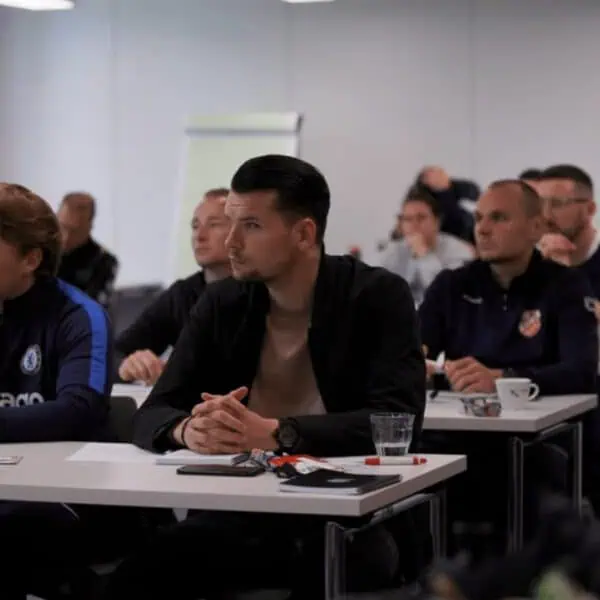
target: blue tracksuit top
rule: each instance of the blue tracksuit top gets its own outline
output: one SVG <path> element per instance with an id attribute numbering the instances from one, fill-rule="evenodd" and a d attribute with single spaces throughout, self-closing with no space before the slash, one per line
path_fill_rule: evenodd
<path id="1" fill-rule="evenodd" d="M 94 439 L 105 429 L 108 415 L 108 397 L 111 385 L 112 342 L 108 319 L 102 307 L 79 290 L 55 278 L 39 278 L 23 296 L 3 302 L 0 327 L 0 442 L 29 442 Z"/>
<path id="2" fill-rule="evenodd" d="M 538 384 L 542 394 L 594 393 L 598 360 L 598 344 L 597 323 L 588 299 L 594 295 L 589 282 L 582 272 L 543 258 L 536 249 L 525 273 L 513 280 L 508 290 L 503 290 L 492 274 L 489 264 L 478 260 L 456 270 L 446 270 L 439 274 L 427 291 L 419 312 L 423 345 L 427 345 L 429 357 L 435 359 L 441 351 L 445 351 L 447 360 L 471 356 L 490 368 L 511 369 L 511 376 L 527 377 Z"/>

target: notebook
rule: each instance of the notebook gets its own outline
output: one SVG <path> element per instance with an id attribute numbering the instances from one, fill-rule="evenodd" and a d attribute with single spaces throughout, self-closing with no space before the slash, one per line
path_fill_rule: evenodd
<path id="1" fill-rule="evenodd" d="M 337 495 L 362 495 L 399 482 L 403 479 L 399 474 L 387 475 L 356 474 L 337 472 L 324 469 L 320 469 L 310 473 L 297 476 L 280 483 L 279 487 L 280 491 L 288 492 Z"/>
<path id="2" fill-rule="evenodd" d="M 205 455 L 196 453 L 186 449 L 183 449 L 158 456 L 156 460 L 156 465 L 172 465 L 176 466 L 191 465 L 236 465 L 248 460 L 248 454 L 216 455 Z"/>

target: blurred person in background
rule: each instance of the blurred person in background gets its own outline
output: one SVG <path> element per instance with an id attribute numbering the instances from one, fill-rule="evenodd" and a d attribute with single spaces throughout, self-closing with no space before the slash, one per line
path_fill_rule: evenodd
<path id="1" fill-rule="evenodd" d="M 225 213 L 225 200 L 229 192 L 228 188 L 219 188 L 207 191 L 195 210 L 191 223 L 191 240 L 195 259 L 201 270 L 185 279 L 176 281 L 153 302 L 129 328 L 118 337 L 116 347 L 119 363 L 119 377 L 124 382 L 140 381 L 152 386 L 161 374 L 166 363 L 161 357 L 169 347 L 174 346 L 189 317 L 190 311 L 209 284 L 229 276 L 232 272 L 225 243 L 230 227 L 230 222 Z"/>
<path id="2" fill-rule="evenodd" d="M 545 202 L 545 217 L 548 232 L 542 238 L 539 245 L 541 252 L 547 257 L 565 265 L 574 267 L 586 275 L 594 294 L 586 298 L 588 309 L 594 313 L 600 325 L 600 235 L 593 224 L 596 211 L 593 180 L 587 172 L 577 166 L 569 164 L 562 164 L 550 167 L 541 173 L 538 189 Z M 588 414 L 584 421 L 584 492 L 589 498 L 596 512 L 600 513 L 600 410 L 596 409 Z"/>
<path id="3" fill-rule="evenodd" d="M 536 188 L 537 184 L 540 179 L 542 172 L 542 170 L 535 168 L 528 168 L 521 172 L 517 178 L 521 180 L 535 188 Z"/>
<path id="4" fill-rule="evenodd" d="M 547 232 L 540 241 L 540 250 L 547 257 L 570 266 L 580 266 L 588 276 L 596 294 L 600 296 L 600 237 L 593 223 L 596 210 L 596 205 L 594 201 L 593 182 L 588 173 L 578 167 L 566 164 L 553 166 L 543 171 L 538 182 L 538 190 L 545 202 L 545 215 Z"/>
<path id="5" fill-rule="evenodd" d="M 440 232 L 441 218 L 440 206 L 435 197 L 423 189 L 413 188 L 405 200 L 400 217 L 402 236 L 400 240 L 389 242 L 382 264 L 387 269 L 401 276 L 407 281 L 416 304 L 422 301 L 425 291 L 437 275 L 442 269 L 459 267 L 473 258 L 474 254 L 473 249 L 468 243 L 452 235 Z"/>
<path id="6" fill-rule="evenodd" d="M 473 222 L 472 209 L 480 194 L 480 187 L 471 180 L 452 178 L 441 166 L 427 166 L 421 170 L 414 182 L 414 186 L 423 188 L 436 198 L 441 210 L 440 228 L 442 232 L 450 234 L 472 243 L 473 239 Z"/>
<path id="7" fill-rule="evenodd" d="M 108 309 L 114 284 L 118 270 L 118 259 L 96 242 L 91 235 L 96 209 L 95 200 L 90 194 L 82 192 L 73 192 L 64 196 L 57 213 L 61 231 L 63 255 L 58 273 L 59 278 L 78 288 Z"/>

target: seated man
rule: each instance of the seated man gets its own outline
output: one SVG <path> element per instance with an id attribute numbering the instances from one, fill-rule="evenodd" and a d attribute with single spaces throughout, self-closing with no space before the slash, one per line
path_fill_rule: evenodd
<path id="1" fill-rule="evenodd" d="M 518 179 L 528 184 L 535 189 L 537 189 L 537 184 L 539 181 L 543 170 L 536 168 L 528 168 L 519 173 Z"/>
<path id="2" fill-rule="evenodd" d="M 190 311 L 208 284 L 229 276 L 231 271 L 225 241 L 229 228 L 229 222 L 224 213 L 224 202 L 229 190 L 222 188 L 208 191 L 205 195 L 203 201 L 196 207 L 192 221 L 192 245 L 196 260 L 202 270 L 186 279 L 175 281 L 156 301 L 151 304 L 133 324 L 116 339 L 116 351 L 122 359 L 119 366 L 119 377 L 123 382 L 140 381 L 152 386 L 161 374 L 165 363 L 160 357 L 169 347 L 174 346 L 189 317 Z"/>
<path id="3" fill-rule="evenodd" d="M 536 185 L 538 191 L 544 200 L 545 216 L 548 231 L 539 242 L 540 250 L 545 256 L 563 264 L 580 268 L 587 275 L 593 290 L 595 298 L 600 299 L 600 234 L 593 225 L 597 209 L 594 199 L 594 188 L 592 179 L 585 171 L 573 165 L 555 165 L 542 172 Z"/>
<path id="4" fill-rule="evenodd" d="M 600 324 L 600 233 L 593 224 L 597 209 L 594 197 L 594 184 L 588 173 L 575 165 L 563 164 L 550 167 L 541 173 L 537 186 L 538 191 L 545 201 L 545 215 L 548 232 L 542 238 L 539 245 L 541 251 L 546 257 L 579 270 L 588 278 L 593 293 L 587 300 L 597 319 Z M 600 512 L 600 408 L 585 416 L 583 441 L 584 445 L 584 491 L 592 503 L 596 512 Z"/>
<path id="5" fill-rule="evenodd" d="M 389 270 L 401 276 L 408 282 L 416 304 L 420 304 L 426 289 L 437 275 L 445 268 L 456 268 L 473 259 L 473 251 L 471 246 L 462 240 L 449 234 L 440 232 L 441 211 L 438 202 L 433 196 L 423 189 L 416 188 L 410 191 L 403 204 L 401 218 L 402 239 L 392 242 L 388 245 L 382 265 Z"/>
<path id="6" fill-rule="evenodd" d="M 57 213 L 62 235 L 63 254 L 58 273 L 59 278 L 78 288 L 107 308 L 109 307 L 114 283 L 118 269 L 118 259 L 97 243 L 91 236 L 91 232 L 96 210 L 94 198 L 89 194 L 81 192 L 74 192 L 65 195 Z"/>
<path id="7" fill-rule="evenodd" d="M 421 170 L 415 181 L 415 187 L 424 189 L 436 198 L 441 210 L 441 231 L 453 235 L 471 243 L 473 232 L 473 220 L 470 208 L 480 195 L 480 188 L 474 181 L 452 178 L 441 166 L 427 166 Z"/>
<path id="8" fill-rule="evenodd" d="M 407 412 L 417 415 L 414 437 L 417 444 L 424 410 L 425 369 L 418 334 L 414 305 L 406 282 L 385 270 L 366 266 L 353 258 L 324 255 L 323 238 L 331 198 L 326 181 L 314 167 L 293 157 L 270 155 L 249 160 L 235 173 L 225 211 L 232 222 L 227 242 L 234 277 L 211 285 L 199 300 L 160 379 L 136 417 L 134 439 L 140 447 L 159 452 L 185 447 L 200 453 L 233 453 L 254 448 L 324 456 L 369 454 L 374 451 L 369 422 L 371 413 L 382 411 Z M 197 512 L 160 536 L 139 555 L 133 556 L 118 568 L 106 593 L 106 599 L 153 598 L 191 599 L 249 587 L 290 586 L 302 598 L 320 598 L 323 591 L 323 519 L 312 517 Z M 353 573 L 375 584 L 389 577 L 395 569 L 390 538 L 383 529 L 376 528 L 363 536 L 358 535 L 352 547 L 365 549 L 364 562 Z"/>
<path id="9" fill-rule="evenodd" d="M 103 309 L 77 289 L 55 278 L 60 254 L 60 230 L 54 213 L 47 202 L 19 185 L 0 184 L 0 386 L 0 442 L 35 442 L 97 439 L 107 426 L 111 339 L 107 318 Z M 74 510 L 65 506 L 36 503 L 0 502 L 0 529 L 2 533 L 1 574 L 2 599 L 24 598 L 25 593 L 60 583 L 70 570 L 81 564 L 82 552 L 79 530 L 80 523 Z M 14 549 L 22 547 L 24 538 L 29 538 L 25 556 Z"/>
<path id="10" fill-rule="evenodd" d="M 594 315 L 585 299 L 591 294 L 589 283 L 580 272 L 543 258 L 535 247 L 544 229 L 541 199 L 532 187 L 518 179 L 494 182 L 477 202 L 475 236 L 479 259 L 457 270 L 442 272 L 431 285 L 420 308 L 422 339 L 431 359 L 444 352 L 446 356 L 444 372 L 452 389 L 456 391 L 490 393 L 495 392 L 495 380 L 501 377 L 526 377 L 538 384 L 542 395 L 593 393 L 595 389 L 598 344 Z M 428 450 L 468 454 L 469 471 L 449 489 L 449 514 L 459 519 L 497 521 L 502 520 L 506 502 L 505 478 L 497 475 L 506 471 L 506 441 L 503 436 L 478 433 L 427 432 L 426 446 Z M 533 472 L 550 471 L 548 458 L 544 455 Z M 485 489 L 485 499 L 478 490 Z M 549 482 L 544 474 L 540 481 Z"/>
<path id="11" fill-rule="evenodd" d="M 422 340 L 433 360 L 443 351 L 446 355 L 445 373 L 453 390 L 464 392 L 495 392 L 495 379 L 504 376 L 527 377 L 539 385 L 541 395 L 594 392 L 595 388 L 598 348 L 594 314 L 585 300 L 592 294 L 589 284 L 581 273 L 543 258 L 535 247 L 544 229 L 541 199 L 531 187 L 520 181 L 507 180 L 493 183 L 477 203 L 475 235 L 479 259 L 457 270 L 442 272 L 428 289 L 420 309 Z"/>

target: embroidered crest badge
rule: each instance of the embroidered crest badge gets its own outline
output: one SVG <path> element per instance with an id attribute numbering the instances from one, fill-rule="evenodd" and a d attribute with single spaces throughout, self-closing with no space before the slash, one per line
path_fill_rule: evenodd
<path id="1" fill-rule="evenodd" d="M 26 375 L 36 375 L 40 370 L 42 362 L 42 357 L 39 345 L 35 344 L 28 347 L 23 356 L 20 362 L 21 371 Z"/>
<path id="2" fill-rule="evenodd" d="M 527 310 L 523 312 L 519 325 L 519 331 L 524 337 L 531 338 L 538 334 L 541 329 L 542 323 L 541 314 L 540 310 Z"/>

